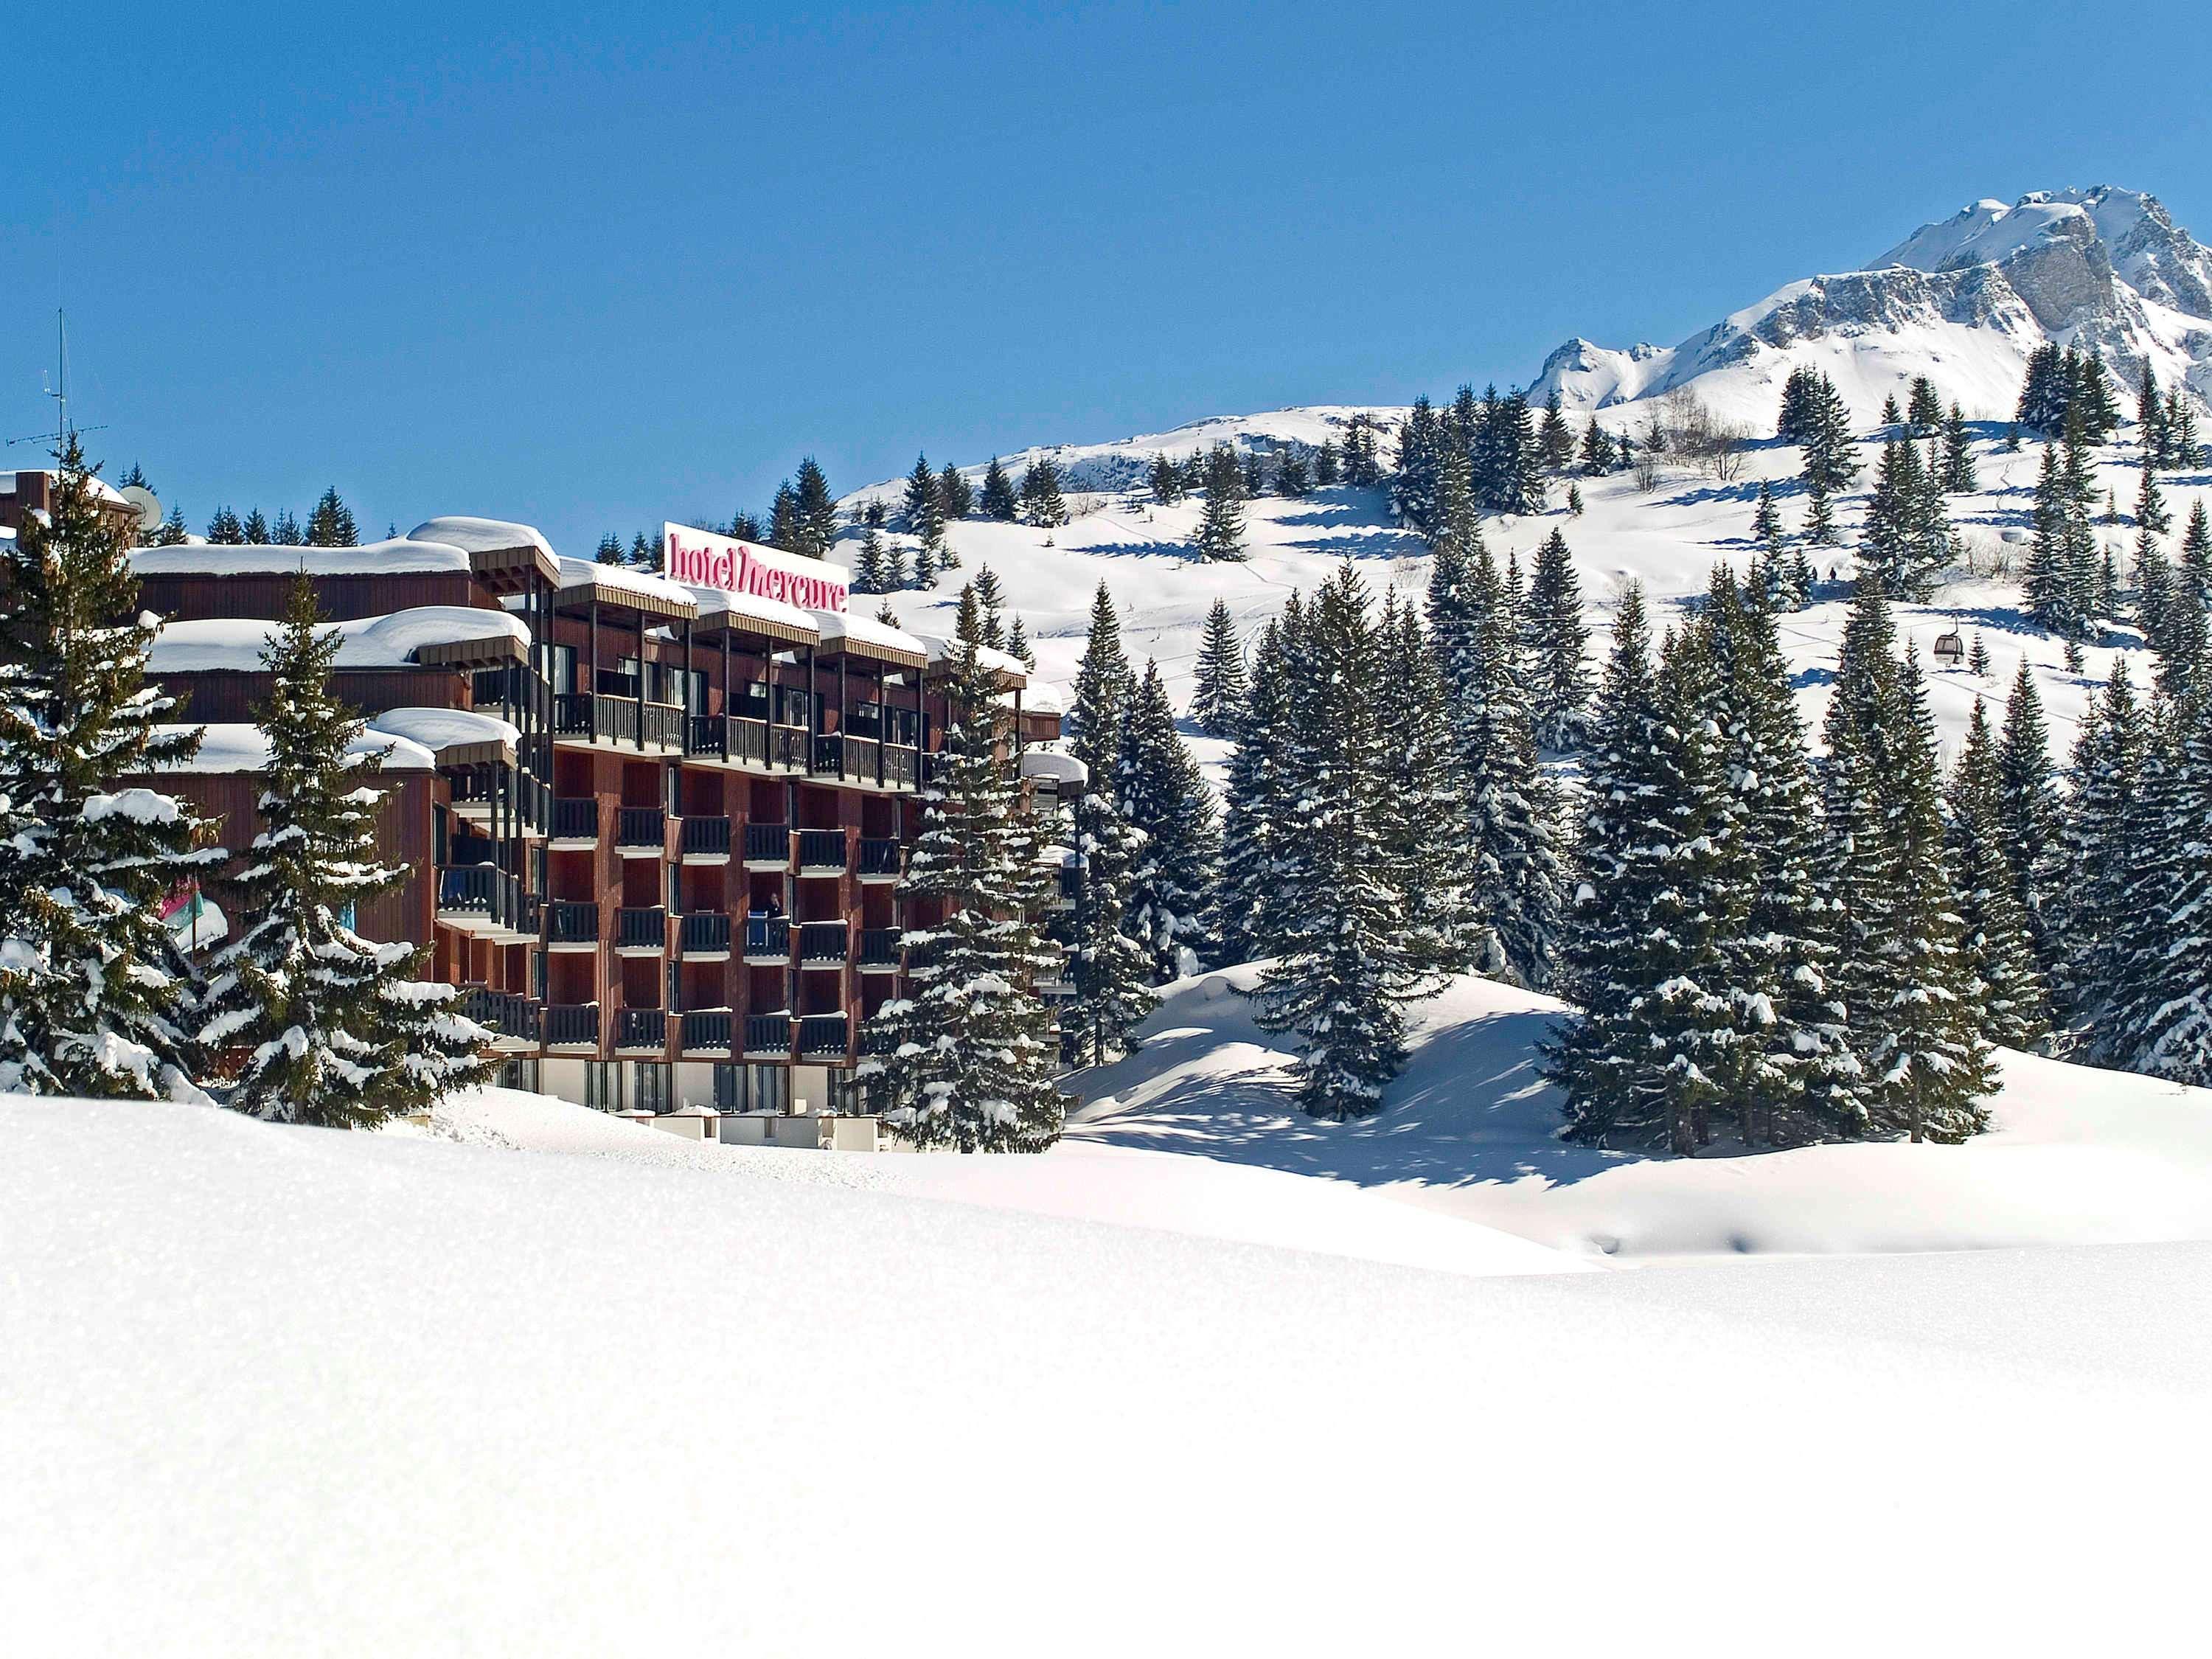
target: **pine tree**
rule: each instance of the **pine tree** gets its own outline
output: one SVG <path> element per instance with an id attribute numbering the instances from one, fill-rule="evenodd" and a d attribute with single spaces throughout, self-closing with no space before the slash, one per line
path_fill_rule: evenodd
<path id="1" fill-rule="evenodd" d="M 1815 547 L 1837 545 L 1839 540 L 1826 486 L 1817 478 L 1808 477 L 1807 486 L 1808 501 L 1808 514 L 1803 532 L 1806 541 Z"/>
<path id="2" fill-rule="evenodd" d="M 1164 452 L 1155 455 L 1148 471 L 1148 485 L 1156 505 L 1172 506 L 1182 498 L 1183 492 L 1179 470 Z"/>
<path id="3" fill-rule="evenodd" d="M 1232 562 L 1244 559 L 1243 502 L 1245 493 L 1245 483 L 1233 452 L 1225 445 L 1218 446 L 1209 459 L 1204 487 L 1204 503 L 1194 543 L 1200 558 L 1215 562 Z"/>
<path id="4" fill-rule="evenodd" d="M 1758 489 L 1751 528 L 1754 539 L 1771 558 L 1779 550 L 1783 541 L 1784 532 L 1781 514 L 1767 482 L 1762 479 Z"/>
<path id="5" fill-rule="evenodd" d="M 1915 376 L 1910 383 L 1906 416 L 1914 438 L 1927 438 L 1935 436 L 1945 421 L 1943 408 L 1933 383 L 1924 376 Z"/>
<path id="6" fill-rule="evenodd" d="M 1974 635 L 1968 657 L 1968 670 L 1978 678 L 1987 678 L 1991 671 L 1991 661 L 1986 644 L 1978 629 Z"/>
<path id="7" fill-rule="evenodd" d="M 787 479 L 780 483 L 773 497 L 767 539 L 769 545 L 780 550 L 796 553 L 800 552 L 808 533 L 799 507 L 797 491 Z"/>
<path id="8" fill-rule="evenodd" d="M 1225 602 L 1217 597 L 1208 612 L 1196 665 L 1191 716 L 1200 730 L 1210 737 L 1232 737 L 1243 715 L 1248 689 L 1243 652 L 1236 633 L 1233 620 Z"/>
<path id="9" fill-rule="evenodd" d="M 147 545 L 154 547 L 183 546 L 189 541 L 190 536 L 179 507 L 173 507 L 170 514 L 148 538 Z"/>
<path id="10" fill-rule="evenodd" d="M 2021 393 L 2015 410 L 2015 427 L 2043 435 L 2056 435 L 2063 423 L 2069 399 L 2065 360 L 2057 344 L 2048 343 L 2032 351 L 2026 364 Z"/>
<path id="11" fill-rule="evenodd" d="M 1005 649 L 1005 627 L 1003 615 L 1005 599 L 1003 586 L 988 566 L 981 568 L 969 585 L 979 609 L 978 635 L 981 643 L 994 650 Z"/>
<path id="12" fill-rule="evenodd" d="M 1954 401 L 1942 425 L 1942 487 L 1945 491 L 1955 494 L 1974 492 L 1978 487 L 1975 465 L 1972 453 L 1971 435 L 1958 404 Z"/>
<path id="13" fill-rule="evenodd" d="M 1953 541 L 1941 494 L 1921 467 L 1917 447 L 1908 440 L 1894 439 L 1885 444 L 1863 532 L 1860 566 L 1881 583 L 1885 598 L 1895 600 L 1924 600 L 1932 595 L 1937 578 L 1951 562 Z"/>
<path id="14" fill-rule="evenodd" d="M 1861 471 L 1847 410 L 1837 388 L 1826 375 L 1814 371 L 1807 385 L 1803 434 L 1799 440 L 1802 452 L 1802 473 L 1808 489 L 1818 489 L 1817 501 L 1850 487 Z"/>
<path id="15" fill-rule="evenodd" d="M 963 520 L 971 515 L 975 509 L 974 494 L 963 476 L 953 464 L 947 463 L 939 475 L 939 486 L 946 519 L 951 522 Z"/>
<path id="16" fill-rule="evenodd" d="M 2148 359 L 2142 363 L 2138 383 L 2136 417 L 2143 465 L 2148 470 L 2167 464 L 2170 438 L 2166 428 L 2165 410 Z"/>
<path id="17" fill-rule="evenodd" d="M 1426 536 L 1432 532 L 1437 520 L 1437 470 L 1444 446 L 1437 416 L 1428 398 L 1418 398 L 1401 428 L 1397 467 L 1391 478 L 1392 505 L 1401 523 Z"/>
<path id="18" fill-rule="evenodd" d="M 296 519 L 289 509 L 281 509 L 275 522 L 270 539 L 271 544 L 294 546 L 305 545 L 305 536 Z"/>
<path id="19" fill-rule="evenodd" d="M 1373 488 L 1382 482 L 1379 448 L 1373 421 L 1364 412 L 1354 414 L 1347 424 L 1344 453 L 1344 483 L 1353 487 Z"/>
<path id="20" fill-rule="evenodd" d="M 1275 479 L 1276 494 L 1286 499 L 1303 499 L 1310 494 L 1312 485 L 1304 459 L 1295 449 L 1285 449 L 1279 459 Z"/>
<path id="21" fill-rule="evenodd" d="M 334 486 L 326 489 L 318 501 L 307 526 L 306 540 L 307 545 L 328 548 L 348 548 L 358 545 L 358 532 L 352 513 L 343 502 Z"/>
<path id="22" fill-rule="evenodd" d="M 789 550 L 816 558 L 826 558 L 836 543 L 838 526 L 835 500 L 823 470 L 811 455 L 803 458 L 798 471 L 794 493 L 797 520 L 796 542 L 787 544 Z"/>
<path id="23" fill-rule="evenodd" d="M 1240 463 L 1243 494 L 1247 499 L 1257 499 L 1266 492 L 1266 477 L 1262 459 L 1257 451 L 1245 453 Z"/>
<path id="24" fill-rule="evenodd" d="M 206 534 L 207 543 L 216 545 L 239 545 L 245 542 L 244 529 L 234 512 L 226 504 L 219 508 L 210 521 Z"/>
<path id="25" fill-rule="evenodd" d="M 1566 510 L 1570 519 L 1577 519 L 1583 515 L 1585 505 L 1577 483 L 1570 482 L 1566 499 Z"/>
<path id="26" fill-rule="evenodd" d="M 268 523 L 257 506 L 251 510 L 242 525 L 242 540 L 246 545 L 266 545 L 270 543 L 270 532 Z"/>
<path id="27" fill-rule="evenodd" d="M 1291 776 L 1274 865 L 1282 922 L 1276 957 L 1263 973 L 1258 991 L 1261 1022 L 1268 1030 L 1292 1034 L 1301 1048 L 1297 1067 L 1303 1106 L 1312 1115 L 1343 1121 L 1377 1110 L 1382 1088 L 1404 1064 L 1402 1001 L 1425 978 L 1426 964 L 1401 911 L 1400 889 L 1389 866 L 1388 742 L 1376 708 L 1380 655 L 1363 586 L 1348 562 L 1313 601 L 1288 669 L 1289 702 L 1301 711 L 1290 730 L 1285 763 Z"/>
<path id="28" fill-rule="evenodd" d="M 2135 860 L 2141 845 L 2136 807 L 2150 737 L 2149 725 L 2133 690 L 2125 658 L 2117 659 L 2104 695 L 2081 726 L 2072 757 L 2072 793 L 2064 819 L 2065 875 L 2057 906 L 2057 932 L 2064 946 L 2054 978 L 2054 991 L 2063 1020 L 2077 1031 L 2090 1031 L 2120 981 L 2128 951 Z"/>
<path id="29" fill-rule="evenodd" d="M 1555 529 L 1539 550 L 1524 611 L 1528 623 L 1530 710 L 1536 741 L 1541 747 L 1559 750 L 1579 747 L 1589 735 L 1591 679 L 1586 659 L 1588 640 L 1578 578 L 1564 535 Z"/>
<path id="30" fill-rule="evenodd" d="M 2155 535 L 2146 529 L 2137 534 L 2135 553 L 2135 615 L 2146 640 L 2154 651 L 2162 649 L 2171 592 L 2171 574 Z"/>
<path id="31" fill-rule="evenodd" d="M 1230 963 L 1254 959 L 1271 949 L 1279 911 L 1273 861 L 1285 815 L 1286 763 L 1291 724 L 1286 705 L 1285 658 L 1282 642 L 1286 623 L 1295 629 L 1302 611 L 1294 596 L 1282 620 L 1272 620 L 1262 629 L 1254 650 L 1247 699 L 1234 734 L 1235 744 L 1226 765 L 1222 852 L 1212 927 L 1220 962 Z"/>
<path id="32" fill-rule="evenodd" d="M 1325 440 L 1315 453 L 1313 475 L 1316 486 L 1324 488 L 1334 486 L 1339 482 L 1340 472 L 1339 451 L 1334 440 Z"/>
<path id="33" fill-rule="evenodd" d="M 1052 528 L 1069 522 L 1061 491 L 1060 470 L 1049 456 L 1041 456 L 1026 471 L 1020 488 L 1020 512 L 1023 521 L 1033 526 Z"/>
<path id="34" fill-rule="evenodd" d="M 657 562 L 658 547 L 655 540 L 641 531 L 634 535 L 629 550 L 628 561 L 632 566 L 641 568 L 652 568 Z"/>
<path id="35" fill-rule="evenodd" d="M 1984 1033 L 1992 1042 L 2015 1048 L 2027 1047 L 2049 1031 L 2049 1009 L 2015 874 L 2005 850 L 2007 837 L 2002 771 L 1983 702 L 1978 698 L 1972 706 L 1966 738 L 1948 786 L 1948 842 L 1957 872 L 1965 957 Z"/>
<path id="36" fill-rule="evenodd" d="M 118 778 L 189 761 L 202 735 L 161 728 L 175 702 L 145 683 L 145 664 L 158 624 L 140 610 L 129 560 L 131 536 L 103 512 L 76 434 L 58 449 L 58 477 L 47 514 L 27 515 L 14 538 L 0 542 L 0 1092 L 195 1099 L 198 1056 L 185 1030 L 187 973 L 158 910 L 164 897 L 222 856 L 198 846 L 207 826 L 174 798 L 147 787 L 117 788 Z"/>
<path id="37" fill-rule="evenodd" d="M 380 755 L 348 753 L 365 726 L 329 689 L 330 669 L 343 635 L 321 623 L 310 584 L 298 580 L 284 624 L 262 651 L 271 688 L 256 718 L 270 747 L 270 769 L 257 807 L 262 824 L 236 880 L 245 901 L 245 927 L 211 962 L 198 1039 L 210 1052 L 239 1056 L 224 1097 L 233 1108 L 267 1120 L 339 1127 L 372 1127 L 400 1113 L 422 1109 L 489 1073 L 491 1033 L 461 1016 L 453 988 L 415 978 L 426 951 L 402 942 L 379 944 L 361 937 L 344 917 L 404 883 L 410 868 L 380 859 L 375 826 L 377 793 L 367 782 L 380 766 Z"/>
<path id="38" fill-rule="evenodd" d="M 2154 534 L 2168 534 L 2172 528 L 2172 520 L 2164 504 L 2153 467 L 2147 462 L 2142 469 L 2141 483 L 2134 514 L 2136 524 L 2143 530 Z"/>
<path id="39" fill-rule="evenodd" d="M 998 458 L 994 455 L 987 469 L 981 495 L 981 507 L 985 517 L 999 522 L 1014 522 L 1019 515 L 1019 503 L 1012 483 Z"/>
<path id="40" fill-rule="evenodd" d="M 892 591 L 897 585 L 892 579 L 887 564 L 885 544 L 879 532 L 872 528 L 866 531 L 854 563 L 852 583 L 853 592 L 866 594 L 879 594 Z"/>
<path id="41" fill-rule="evenodd" d="M 1034 651 L 1028 638 L 1024 620 L 1018 612 L 1006 635 L 1006 651 L 1022 663 L 1033 672 L 1036 665 Z"/>
<path id="42" fill-rule="evenodd" d="M 733 514 L 726 532 L 732 538 L 754 544 L 763 544 L 769 540 L 759 520 L 754 514 L 740 512 Z M 881 529 L 884 515 L 880 501 L 871 501 L 863 512 L 863 520 L 872 528 Z"/>
<path id="43" fill-rule="evenodd" d="M 1078 671 L 1065 728 L 1068 752 L 1086 768 L 1087 781 L 1075 808 L 1077 853 L 1082 878 L 1076 908 L 1062 922 L 1074 995 L 1066 1012 L 1066 1029 L 1076 1064 L 1105 1064 L 1130 1048 L 1130 1031 L 1152 1012 L 1151 957 L 1128 921 L 1131 879 L 1143 842 L 1121 807 L 1118 773 L 1136 684 L 1121 647 L 1119 623 L 1110 594 L 1103 581 L 1095 595 L 1086 647 Z"/>
<path id="44" fill-rule="evenodd" d="M 2103 1027 L 2101 1048 L 2116 1064 L 2199 1087 L 2212 1082 L 2212 732 L 2201 696 L 2169 704 L 2156 767 L 2147 769 L 2134 813 L 2140 845 L 2132 850 L 2134 877 L 2124 902 L 2124 913 L 2132 920 L 2127 955 Z"/>
<path id="45" fill-rule="evenodd" d="M 1125 815 L 1143 839 L 1131 876 L 1127 915 L 1130 931 L 1149 952 L 1152 981 L 1162 982 L 1194 971 L 1207 951 L 1206 922 L 1220 850 L 1217 810 L 1196 762 L 1177 733 L 1173 710 L 1156 662 L 1150 662 L 1130 705 L 1118 763 L 1118 792 Z"/>
<path id="46" fill-rule="evenodd" d="M 934 589 L 945 565 L 942 560 L 943 547 L 923 542 L 915 548 L 913 566 L 913 586 L 921 590 Z"/>
<path id="47" fill-rule="evenodd" d="M 613 566 L 623 563 L 625 557 L 623 544 L 619 534 L 611 532 L 602 536 L 595 549 L 594 562 L 599 565 Z"/>
<path id="48" fill-rule="evenodd" d="M 1539 431 L 1538 439 L 1543 466 L 1553 471 L 1564 471 L 1574 459 L 1575 443 L 1571 431 L 1563 414 L 1560 395 L 1555 387 L 1547 396 Z"/>
<path id="49" fill-rule="evenodd" d="M 1587 476 L 1594 477 L 1605 477 L 1614 470 L 1614 450 L 1608 435 L 1594 416 L 1585 428 L 1579 451 L 1581 470 Z"/>
<path id="50" fill-rule="evenodd" d="M 1479 912 L 1465 858 L 1465 829 L 1471 811 L 1469 781 L 1460 764 L 1437 659 L 1413 604 L 1401 605 L 1395 590 L 1388 593 L 1376 636 L 1383 674 L 1377 692 L 1382 719 L 1395 740 L 1386 748 L 1389 857 L 1413 949 L 1435 987 L 1480 964 L 1490 935 Z"/>
<path id="51" fill-rule="evenodd" d="M 1903 417 L 1895 395 L 1892 393 L 1886 396 L 1881 412 L 1881 424 L 1892 432 L 1893 437 L 1897 428 L 1903 425 Z"/>
<path id="52" fill-rule="evenodd" d="M 1058 1054 L 1051 1011 L 1034 989 L 1036 980 L 1057 969 L 1059 958 L 1040 939 L 1032 919 L 1047 901 L 1048 870 L 1039 860 L 1040 824 L 1024 807 L 1001 714 L 996 676 L 981 659 L 977 610 L 970 597 L 961 607 L 955 635 L 959 644 L 943 684 L 949 709 L 942 771 L 922 795 L 922 826 L 896 892 L 903 902 L 941 913 L 942 920 L 905 933 L 911 996 L 886 1004 L 876 1018 L 890 1052 L 863 1061 L 855 1073 L 878 1113 L 896 1133 L 918 1145 L 992 1152 L 1042 1152 L 1059 1138 L 1066 1102 L 1052 1080 Z"/>
<path id="53" fill-rule="evenodd" d="M 945 509 L 938 474 L 932 469 L 924 454 L 920 454 L 908 476 L 902 501 L 903 520 L 906 529 L 925 546 L 935 550 L 943 544 L 945 523 Z"/>

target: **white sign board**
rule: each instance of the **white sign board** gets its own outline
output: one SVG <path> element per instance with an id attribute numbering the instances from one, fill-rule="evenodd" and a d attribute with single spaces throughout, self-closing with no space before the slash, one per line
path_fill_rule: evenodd
<path id="1" fill-rule="evenodd" d="M 849 574 L 844 568 L 688 526 L 664 524 L 663 572 L 671 580 L 770 599 L 807 611 L 844 612 L 848 609 Z"/>

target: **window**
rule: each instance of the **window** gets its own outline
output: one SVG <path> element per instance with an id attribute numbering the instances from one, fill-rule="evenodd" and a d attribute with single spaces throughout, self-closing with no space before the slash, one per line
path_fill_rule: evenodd
<path id="1" fill-rule="evenodd" d="M 552 654 L 551 667 L 553 689 L 556 695 L 574 695 L 577 690 L 577 648 L 570 645 L 556 645 L 551 647 Z"/>
<path id="2" fill-rule="evenodd" d="M 500 1086 L 528 1092 L 542 1092 L 541 1062 L 535 1059 L 514 1057 L 503 1063 L 500 1073 Z"/>
<path id="3" fill-rule="evenodd" d="M 789 1091 L 788 1067 L 766 1063 L 750 1063 L 746 1066 L 746 1091 L 750 1111 L 781 1114 L 788 1111 Z"/>
<path id="4" fill-rule="evenodd" d="M 713 1069 L 715 1108 L 721 1112 L 739 1112 L 745 1109 L 745 1066 L 736 1062 L 716 1062 Z"/>
<path id="5" fill-rule="evenodd" d="M 672 1109 L 671 1066 L 665 1061 L 633 1061 L 633 1097 L 637 1110 L 664 1114 Z"/>
<path id="6" fill-rule="evenodd" d="M 622 1110 L 621 1062 L 588 1060 L 585 1064 L 585 1104 L 589 1108 L 611 1112 Z"/>
<path id="7" fill-rule="evenodd" d="M 865 1112 L 863 1087 L 849 1072 L 837 1071 L 831 1074 L 831 1097 L 834 1113 L 842 1115 L 860 1115 Z"/>

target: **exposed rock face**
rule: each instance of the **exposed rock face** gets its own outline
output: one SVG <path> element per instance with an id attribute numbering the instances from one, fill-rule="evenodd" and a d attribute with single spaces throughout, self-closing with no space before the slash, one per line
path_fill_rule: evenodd
<path id="1" fill-rule="evenodd" d="M 2132 385 L 2147 361 L 2162 384 L 2183 383 L 2203 401 L 2212 390 L 2212 253 L 2177 227 L 2155 198 L 2107 185 L 2087 190 L 2033 193 L 2010 205 L 1987 199 L 1921 228 L 1863 270 L 1795 283 L 1672 349 L 1615 352 L 1576 339 L 1551 354 L 1531 392 L 1539 399 L 1556 389 L 1570 405 L 1595 409 L 1650 397 L 1727 370 L 1751 370 L 1761 392 L 1788 372 L 1790 360 L 1860 360 L 1869 389 L 1894 379 L 1917 352 L 1942 391 L 1988 404 L 2006 360 L 2053 339 L 2096 351 L 2123 385 Z M 1717 393 L 1747 395 L 1743 374 Z"/>

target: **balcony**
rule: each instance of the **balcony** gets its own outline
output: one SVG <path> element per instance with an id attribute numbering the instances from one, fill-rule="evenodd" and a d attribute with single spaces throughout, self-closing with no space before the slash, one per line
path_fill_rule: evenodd
<path id="1" fill-rule="evenodd" d="M 644 745 L 675 753 L 684 751 L 688 724 L 686 710 L 678 706 L 647 702 L 641 708 Z"/>
<path id="2" fill-rule="evenodd" d="M 781 823 L 748 823 L 744 827 L 744 853 L 746 867 L 753 869 L 786 869 L 789 867 L 792 852 L 792 836 L 788 825 Z"/>
<path id="3" fill-rule="evenodd" d="M 626 908 L 617 910 L 617 950 L 621 956 L 659 956 L 665 952 L 666 939 L 666 911 L 659 908 Z"/>
<path id="4" fill-rule="evenodd" d="M 751 917 L 746 920 L 744 932 L 744 958 L 748 963 L 783 963 L 788 961 L 791 951 L 790 924 L 786 918 Z"/>
<path id="5" fill-rule="evenodd" d="M 546 1048 L 586 1048 L 597 1051 L 599 1041 L 599 1008 L 596 1004 L 576 1006 L 547 1006 L 543 1012 L 543 1035 Z"/>
<path id="6" fill-rule="evenodd" d="M 842 1057 L 848 1053 L 848 1018 L 844 1013 L 805 1016 L 799 1021 L 798 1051 L 801 1056 Z"/>
<path id="7" fill-rule="evenodd" d="M 769 764 L 769 744 L 768 723 L 763 720 L 733 717 L 728 722 L 726 757 L 734 763 L 752 765 L 765 769 Z"/>
<path id="8" fill-rule="evenodd" d="M 667 1017 L 665 1010 L 656 1008 L 623 1008 L 616 1011 L 615 1039 L 617 1051 L 657 1053 L 665 1052 L 667 1039 Z"/>
<path id="9" fill-rule="evenodd" d="M 918 772 L 916 750 L 909 746 L 893 744 L 884 745 L 883 757 L 883 782 L 886 787 L 911 789 L 916 786 Z"/>
<path id="10" fill-rule="evenodd" d="M 901 873 L 901 844 L 896 838 L 862 838 L 859 843 L 858 873 L 864 883 L 896 880 Z"/>
<path id="11" fill-rule="evenodd" d="M 793 1036 L 793 1023 L 788 1014 L 750 1015 L 745 1020 L 744 1052 L 748 1056 L 787 1057 L 791 1052 Z"/>
<path id="12" fill-rule="evenodd" d="M 769 728 L 769 763 L 779 769 L 802 771 L 808 769 L 809 732 L 805 727 L 779 725 Z"/>
<path id="13" fill-rule="evenodd" d="M 596 848 L 599 834 L 599 802 L 595 797 L 554 799 L 551 806 L 550 843 L 556 849 L 580 850 Z"/>
<path id="14" fill-rule="evenodd" d="M 558 738 L 636 745 L 639 733 L 639 707 L 635 699 L 594 694 L 561 694 L 554 698 L 554 730 Z"/>
<path id="15" fill-rule="evenodd" d="M 549 901 L 545 906 L 548 945 L 552 951 L 593 951 L 598 947 L 599 937 L 599 908 L 596 902 L 586 902 Z"/>
<path id="16" fill-rule="evenodd" d="M 680 1050 L 687 1055 L 729 1056 L 733 1051 L 735 1015 L 729 1010 L 686 1012 L 680 1017 Z"/>
<path id="17" fill-rule="evenodd" d="M 843 738 L 836 735 L 823 735 L 813 738 L 811 771 L 814 776 L 836 778 L 842 775 Z"/>
<path id="18" fill-rule="evenodd" d="M 721 716 L 692 715 L 688 721 L 686 753 L 696 756 L 715 757 L 728 757 L 729 722 Z"/>
<path id="19" fill-rule="evenodd" d="M 848 733 L 842 738 L 842 775 L 848 781 L 872 784 L 876 782 L 880 746 L 876 741 Z"/>
<path id="20" fill-rule="evenodd" d="M 441 866 L 437 872 L 437 919 L 463 931 L 473 933 L 510 932 L 519 921 L 523 909 L 520 884 L 514 876 L 489 863 Z"/>
<path id="21" fill-rule="evenodd" d="M 617 844 L 619 855 L 624 858 L 659 856 L 665 852 L 666 844 L 665 814 L 660 808 L 623 807 L 617 811 Z"/>
<path id="22" fill-rule="evenodd" d="M 847 955 L 848 923 L 839 921 L 801 922 L 799 928 L 799 955 L 803 966 L 842 966 Z"/>
<path id="23" fill-rule="evenodd" d="M 520 994 L 494 991 L 481 985 L 465 988 L 460 1008 L 465 1017 L 495 1033 L 495 1048 L 509 1050 L 535 1048 L 540 1041 L 541 1006 L 534 1000 Z"/>
<path id="24" fill-rule="evenodd" d="M 865 929 L 861 932 L 858 963 L 862 972 L 896 971 L 900 964 L 902 930 L 896 927 Z"/>
<path id="25" fill-rule="evenodd" d="M 799 863 L 801 872 L 842 872 L 847 864 L 847 838 L 844 831 L 838 830 L 801 830 L 797 836 Z"/>
<path id="26" fill-rule="evenodd" d="M 683 915 L 679 926 L 679 951 L 684 960 L 702 962 L 726 960 L 731 954 L 732 933 L 730 916 L 722 912 L 697 912 Z"/>
<path id="27" fill-rule="evenodd" d="M 679 854 L 683 863 L 704 866 L 727 865 L 732 850 L 732 821 L 727 817 L 686 817 L 682 820 L 679 836 Z"/>

